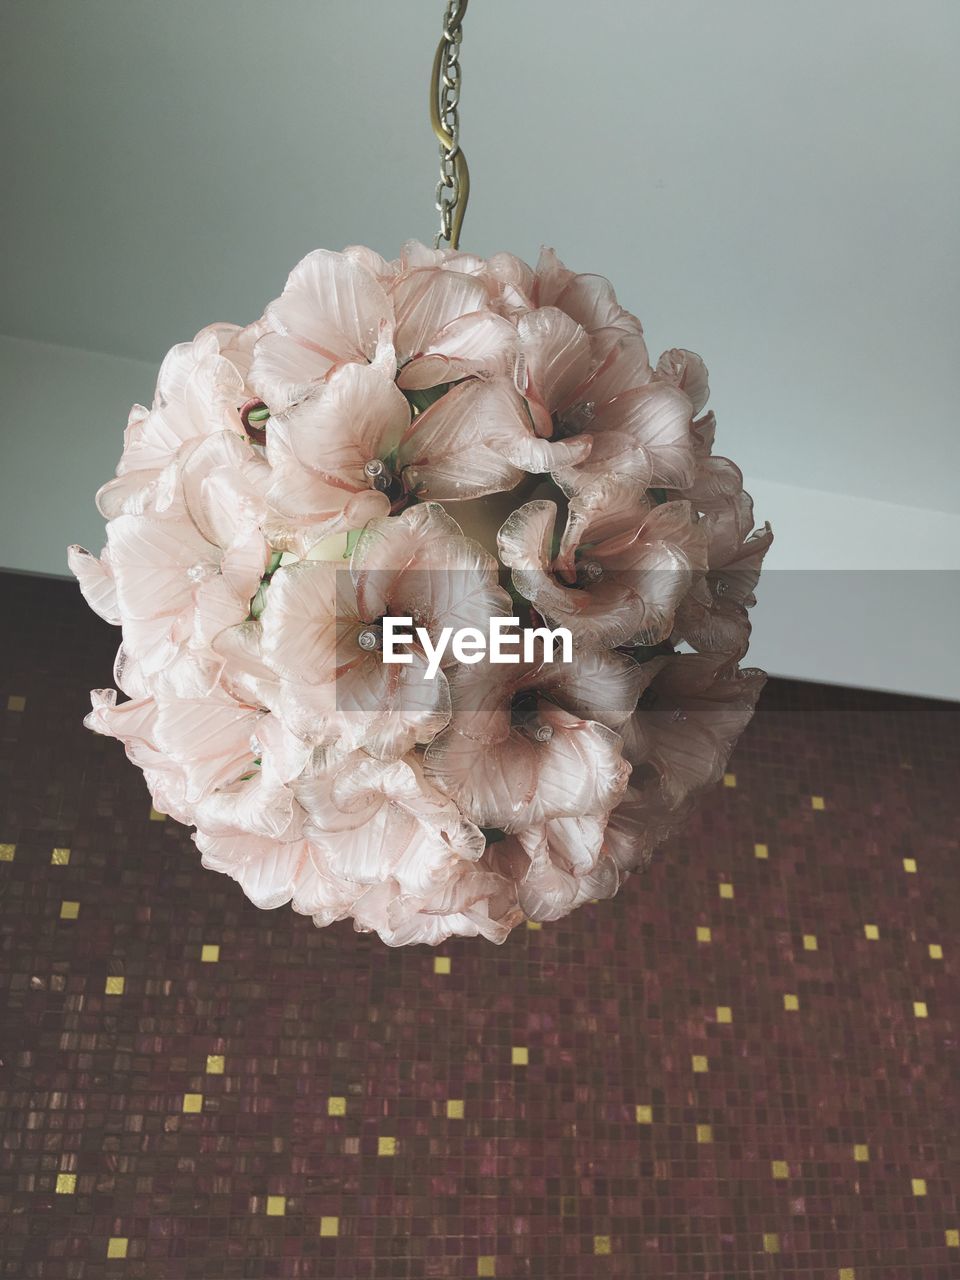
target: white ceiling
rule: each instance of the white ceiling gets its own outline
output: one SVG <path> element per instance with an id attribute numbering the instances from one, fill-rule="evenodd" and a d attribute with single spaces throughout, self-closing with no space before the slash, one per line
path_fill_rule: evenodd
<path id="1" fill-rule="evenodd" d="M 959 512 L 960 436 L 953 421 L 960 266 L 960 88 L 956 70 L 960 17 L 957 0 L 722 0 L 473 0 L 465 22 L 463 136 L 475 183 L 463 245 L 485 253 L 506 247 L 529 258 L 547 241 L 573 266 L 613 278 L 624 304 L 642 316 L 653 352 L 678 344 L 701 351 L 711 370 L 720 446 L 750 473 L 774 481 Z M 432 236 L 436 154 L 426 120 L 426 84 L 443 3 L 437 0 L 5 0 L 0 7 L 0 117 L 4 121 L 0 253 L 4 300 L 0 329 L 10 335 L 151 360 L 211 320 L 255 318 L 299 257 L 314 246 L 367 242 L 392 257 L 405 238 Z"/>

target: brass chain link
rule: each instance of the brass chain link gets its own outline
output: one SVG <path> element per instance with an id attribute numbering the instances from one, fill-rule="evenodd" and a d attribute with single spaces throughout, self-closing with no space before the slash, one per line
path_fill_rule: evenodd
<path id="1" fill-rule="evenodd" d="M 469 0 L 449 0 L 445 10 L 443 32 L 434 60 L 430 88 L 430 107 L 431 125 L 440 145 L 440 178 L 437 184 L 435 208 L 440 215 L 440 226 L 433 245 L 438 248 L 442 239 L 448 241 L 453 249 L 457 249 L 469 193 L 469 173 L 465 157 L 460 145 L 459 105 L 462 73 L 459 60 L 462 37 L 462 22 Z"/>

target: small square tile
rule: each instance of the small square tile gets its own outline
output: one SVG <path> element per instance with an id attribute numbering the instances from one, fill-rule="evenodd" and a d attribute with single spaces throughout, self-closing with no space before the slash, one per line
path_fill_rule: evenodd
<path id="1" fill-rule="evenodd" d="M 729 1024 L 733 1021 L 731 1008 L 727 1006 L 718 1006 L 716 1010 L 716 1022 L 723 1024 Z"/>
<path id="2" fill-rule="evenodd" d="M 754 853 L 756 858 L 762 860 L 767 860 L 769 856 L 768 846 L 763 843 L 756 843 L 754 846 Z"/>
<path id="3" fill-rule="evenodd" d="M 217 944 L 203 944 L 201 950 L 201 958 L 202 962 L 211 963 L 215 963 L 219 961 L 220 955 L 220 946 Z"/>
<path id="4" fill-rule="evenodd" d="M 869 1162 L 869 1148 L 867 1144 L 855 1144 L 853 1149 L 855 1162 Z"/>
<path id="5" fill-rule="evenodd" d="M 596 1235 L 593 1240 L 593 1251 L 594 1255 L 610 1255 L 612 1251 L 611 1246 L 611 1238 L 608 1236 L 602 1236 Z"/>
<path id="6" fill-rule="evenodd" d="M 449 1099 L 446 1105 L 446 1114 L 448 1119 L 464 1119 L 464 1101 L 460 1099 Z"/>
<path id="7" fill-rule="evenodd" d="M 126 1259 L 128 1248 L 128 1238 L 122 1237 L 111 1237 L 108 1241 L 106 1255 L 108 1259 Z"/>
<path id="8" fill-rule="evenodd" d="M 811 934 L 805 934 L 803 937 L 803 949 L 807 951 L 814 952 L 818 950 L 818 941 L 816 936 Z"/>
<path id="9" fill-rule="evenodd" d="M 75 1194 L 77 1177 L 74 1173 L 61 1173 L 57 1175 L 55 1190 L 57 1194 Z"/>
<path id="10" fill-rule="evenodd" d="M 947 1247 L 956 1248 L 960 1248 L 960 1230 L 956 1229 L 946 1229 L 944 1234 L 945 1236 L 945 1243 Z"/>
<path id="11" fill-rule="evenodd" d="M 811 796 L 811 807 L 817 811 L 823 811 L 825 808 L 825 802 L 823 797 L 815 795 Z"/>
<path id="12" fill-rule="evenodd" d="M 206 1073 L 211 1074 L 223 1074 L 225 1067 L 225 1059 L 223 1055 L 207 1055 L 206 1060 Z"/>
<path id="13" fill-rule="evenodd" d="M 541 930 L 542 926 L 540 922 L 535 921 L 531 920 L 526 920 L 526 926 L 528 930 L 535 931 Z"/>
<path id="14" fill-rule="evenodd" d="M 838 1272 L 838 1280 L 856 1280 L 855 1269 L 851 1267 L 841 1267 Z"/>
<path id="15" fill-rule="evenodd" d="M 151 821 L 165 821 L 167 815 L 156 809 L 155 807 L 151 806 L 149 816 Z"/>
<path id="16" fill-rule="evenodd" d="M 653 1119 L 652 1112 L 652 1107 L 648 1105 L 636 1105 L 635 1110 L 636 1122 L 639 1124 L 651 1124 Z"/>
<path id="17" fill-rule="evenodd" d="M 772 1162 L 771 1167 L 772 1177 L 776 1180 L 783 1180 L 789 1178 L 789 1165 L 784 1161 L 777 1160 Z"/>
<path id="18" fill-rule="evenodd" d="M 282 1195 L 267 1195 L 266 1212 L 267 1216 L 285 1216 L 286 1201 L 286 1197 Z"/>
<path id="19" fill-rule="evenodd" d="M 928 947 L 929 956 L 934 959 L 943 959 L 943 950 L 941 944 L 935 943 L 931 943 Z"/>
<path id="20" fill-rule="evenodd" d="M 19 695 L 10 695 L 7 700 L 7 710 L 14 712 L 21 712 L 25 710 L 26 704 L 26 700 L 25 696 Z"/>
<path id="21" fill-rule="evenodd" d="M 203 1106 L 203 1095 L 198 1093 L 186 1093 L 183 1098 L 182 1109 L 184 1113 L 191 1114 L 201 1113 Z"/>
<path id="22" fill-rule="evenodd" d="M 339 1218 L 334 1216 L 321 1216 L 320 1223 L 320 1237 L 336 1237 L 339 1233 Z"/>
<path id="23" fill-rule="evenodd" d="M 524 1046 L 513 1046 L 511 1053 L 511 1061 L 512 1065 L 528 1065 L 529 1059 L 529 1055 L 528 1048 Z"/>
<path id="24" fill-rule="evenodd" d="M 926 1196 L 927 1192 L 926 1181 L 921 1178 L 915 1178 L 911 1180 L 912 1193 L 916 1197 L 921 1197 Z"/>
<path id="25" fill-rule="evenodd" d="M 16 845 L 8 843 L 0 844 L 0 862 L 14 862 Z"/>
<path id="26" fill-rule="evenodd" d="M 121 976 L 107 976 L 105 983 L 105 994 L 110 995 L 123 995 L 125 986 L 125 979 Z"/>
<path id="27" fill-rule="evenodd" d="M 928 1017 L 928 1009 L 926 1003 L 922 1001 L 915 1001 L 913 1004 L 914 1013 L 916 1018 L 923 1019 Z"/>
<path id="28" fill-rule="evenodd" d="M 378 1156 L 394 1156 L 396 1153 L 396 1138 L 392 1136 L 380 1136 L 378 1139 Z"/>
<path id="29" fill-rule="evenodd" d="M 702 1055 L 693 1055 L 691 1059 L 693 1073 L 706 1073 L 709 1069 L 707 1057 Z"/>
<path id="30" fill-rule="evenodd" d="M 864 931 L 865 937 L 869 940 L 878 940 L 880 935 L 878 926 L 874 924 L 864 924 Z"/>
<path id="31" fill-rule="evenodd" d="M 799 1008 L 799 1000 L 797 994 L 785 993 L 783 999 L 784 1009 L 787 1011 L 797 1011 Z"/>
<path id="32" fill-rule="evenodd" d="M 903 860 L 903 867 L 905 872 L 913 874 L 917 873 L 917 863 L 915 859 L 911 857 L 905 857 Z"/>
<path id="33" fill-rule="evenodd" d="M 725 773 L 723 777 L 723 785 L 728 788 L 735 788 L 737 785 L 736 775 L 732 773 Z"/>
<path id="34" fill-rule="evenodd" d="M 705 1124 L 698 1124 L 696 1127 L 696 1136 L 698 1144 L 711 1144 L 713 1140 L 712 1126 Z"/>
<path id="35" fill-rule="evenodd" d="M 52 849 L 51 858 L 51 865 L 58 866 L 64 866 L 69 865 L 71 853 L 70 847 L 56 847 Z"/>
<path id="36" fill-rule="evenodd" d="M 719 886 L 719 894 L 722 899 L 734 899 L 734 886 L 730 883 L 721 883 Z"/>
<path id="37" fill-rule="evenodd" d="M 434 959 L 434 974 L 445 975 L 450 974 L 451 970 L 451 961 L 450 957 L 442 956 L 436 956 Z"/>
<path id="38" fill-rule="evenodd" d="M 346 1098 L 343 1096 L 328 1096 L 327 1111 L 329 1116 L 344 1116 L 346 1113 Z"/>
<path id="39" fill-rule="evenodd" d="M 61 901 L 60 918 L 66 920 L 74 920 L 78 918 L 79 914 L 80 906 L 79 902 L 73 901 Z"/>
<path id="40" fill-rule="evenodd" d="M 712 938 L 711 928 L 707 926 L 696 926 L 696 938 L 699 943 L 710 943 Z"/>
<path id="41" fill-rule="evenodd" d="M 779 1236 L 775 1233 L 764 1233 L 763 1238 L 763 1248 L 765 1253 L 772 1254 L 778 1254 L 780 1250 L 779 1245 Z"/>
<path id="42" fill-rule="evenodd" d="M 494 1256 L 479 1256 L 477 1260 L 477 1269 L 476 1273 L 478 1277 L 496 1277 L 496 1262 Z"/>

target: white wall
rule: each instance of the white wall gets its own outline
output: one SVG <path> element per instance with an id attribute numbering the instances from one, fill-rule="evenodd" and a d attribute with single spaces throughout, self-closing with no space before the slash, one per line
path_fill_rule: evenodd
<path id="1" fill-rule="evenodd" d="M 508 248 L 529 259 L 545 241 L 578 269 L 607 275 L 644 323 L 654 352 L 681 345 L 700 352 L 709 368 L 722 448 L 751 473 L 786 483 L 960 513 L 960 433 L 954 427 L 956 354 L 960 347 L 960 167 L 956 155 L 960 120 L 960 3 L 939 0 L 473 0 L 464 23 L 462 135 L 474 179 L 463 244 L 481 253 Z M 255 320 L 300 256 L 316 246 L 365 242 L 393 257 L 406 238 L 433 236 L 437 152 L 427 121 L 427 82 L 445 0 L 3 0 L 0 10 L 0 111 L 5 179 L 0 208 L 1 332 L 159 362 L 166 349 L 214 320 Z"/>
<path id="2" fill-rule="evenodd" d="M 954 697 L 960 531 L 960 436 L 955 421 L 960 282 L 960 75 L 960 4 L 951 0 L 500 0 L 474 0 L 464 21 L 462 135 L 474 179 L 463 244 L 484 254 L 504 247 L 531 259 L 545 241 L 578 269 L 605 273 L 644 323 L 653 353 L 678 344 L 701 352 L 709 367 L 720 451 L 740 463 L 777 536 L 756 615 L 754 659 L 776 673 Z M 0 564 L 61 574 L 68 541 L 100 546 L 93 491 L 113 470 L 129 403 L 149 398 L 163 352 L 213 320 L 252 321 L 301 255 L 316 246 L 366 242 L 392 257 L 407 237 L 432 238 L 437 155 L 426 117 L 426 86 L 444 0 L 0 0 L 0 162 L 7 177 L 0 206 L 0 403 Z"/>
<path id="3" fill-rule="evenodd" d="M 776 540 L 767 558 L 752 619 L 754 628 L 748 661 L 773 673 L 829 683 L 960 700 L 960 665 L 957 661 L 957 638 L 960 634 L 960 515 L 834 494 L 750 477 L 745 478 L 759 517 L 770 517 Z"/>
<path id="4" fill-rule="evenodd" d="M 749 661 L 776 675 L 960 699 L 956 638 L 960 633 L 960 516 L 833 494 L 749 477 L 759 519 L 771 518 L 777 536 L 761 581 Z M 104 525 L 92 502 L 96 488 L 113 474 L 130 403 L 150 401 L 157 369 L 148 363 L 19 340 L 0 339 L 0 401 L 3 405 L 3 469 L 0 475 L 0 564 L 10 568 L 65 575 L 65 547 L 73 541 L 99 552 Z"/>
<path id="5" fill-rule="evenodd" d="M 151 401 L 157 369 L 145 362 L 22 340 L 0 337 L 0 459 L 0 565 L 5 568 L 67 576 L 66 546 L 76 542 L 98 552 L 103 542 L 103 521 L 93 503 L 95 491 L 112 476 L 122 449 L 122 434 L 131 404 Z"/>

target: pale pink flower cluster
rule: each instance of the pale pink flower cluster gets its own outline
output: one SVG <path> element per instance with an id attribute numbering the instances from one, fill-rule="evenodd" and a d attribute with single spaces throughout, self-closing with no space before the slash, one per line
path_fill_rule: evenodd
<path id="1" fill-rule="evenodd" d="M 507 253 L 484 258 L 409 243 L 395 262 L 360 247 L 310 253 L 253 326 L 214 325 L 171 351 L 161 367 L 153 407 L 132 409 L 116 476 L 97 495 L 108 533 L 101 557 L 71 546 L 68 560 L 92 609 L 123 629 L 114 690 L 94 690 L 88 727 L 122 741 L 161 810 L 192 826 L 204 865 L 232 876 L 258 907 L 292 906 L 321 925 L 348 917 L 392 946 L 476 934 L 500 943 L 519 921 L 557 919 L 585 901 L 609 896 L 683 818 L 691 795 L 719 778 L 761 692 L 763 673 L 739 668 L 748 644 L 748 609 L 771 531 L 753 528 L 752 505 L 735 464 L 714 454 L 704 363 L 689 351 L 672 349 L 651 366 L 639 321 L 620 307 L 607 280 L 571 272 L 547 249 L 534 269 Z M 460 664 L 447 653 L 434 681 L 416 644 L 411 665 L 385 665 L 376 640 L 385 615 L 410 616 L 433 638 L 445 627 L 486 626 L 492 615 L 568 627 L 575 640 L 573 663 Z"/>

